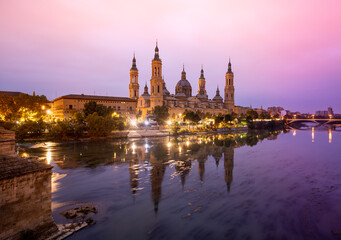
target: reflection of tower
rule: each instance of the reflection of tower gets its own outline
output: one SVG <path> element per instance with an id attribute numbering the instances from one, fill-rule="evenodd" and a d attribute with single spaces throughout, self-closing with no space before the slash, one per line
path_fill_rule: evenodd
<path id="1" fill-rule="evenodd" d="M 212 155 L 215 160 L 217 168 L 218 168 L 219 164 L 219 162 L 222 156 L 222 152 L 218 150 L 220 149 L 216 148 L 213 150 L 215 150 Z"/>
<path id="2" fill-rule="evenodd" d="M 129 162 L 129 166 L 130 184 L 132 193 L 135 194 L 138 186 L 138 175 L 139 167 L 138 162 L 135 158 L 135 160 L 131 159 Z"/>
<path id="3" fill-rule="evenodd" d="M 201 183 L 202 182 L 203 182 L 205 170 L 205 165 L 206 157 L 204 158 L 200 157 L 199 159 L 198 157 L 198 169 Z"/>
<path id="4" fill-rule="evenodd" d="M 162 185 L 163 178 L 165 170 L 165 167 L 162 161 L 161 160 L 157 160 L 157 158 L 151 154 L 150 157 L 150 163 L 152 166 L 151 173 L 150 177 L 151 176 L 152 197 L 154 204 L 154 210 L 156 214 L 158 211 L 158 205 L 161 197 Z"/>
<path id="5" fill-rule="evenodd" d="M 234 158 L 234 147 L 229 147 L 224 149 L 224 164 L 225 176 L 225 180 L 227 187 L 228 192 L 230 191 L 230 187 L 233 177 Z"/>
<path id="6" fill-rule="evenodd" d="M 129 93 L 129 98 L 134 99 L 138 99 L 139 95 L 139 91 L 138 74 L 138 70 L 136 66 L 135 52 L 134 55 L 132 63 L 132 66 L 130 70 L 130 76 Z"/>
<path id="7" fill-rule="evenodd" d="M 175 166 L 176 171 L 179 172 L 181 178 L 181 182 L 184 189 L 184 187 L 186 179 L 186 177 L 190 171 L 191 169 L 191 160 L 187 159 L 189 160 L 178 161 L 176 165 Z"/>

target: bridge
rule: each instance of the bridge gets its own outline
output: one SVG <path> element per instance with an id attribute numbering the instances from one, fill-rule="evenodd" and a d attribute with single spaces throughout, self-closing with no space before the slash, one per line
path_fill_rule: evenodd
<path id="1" fill-rule="evenodd" d="M 310 122 L 318 124 L 314 127 L 327 126 L 341 126 L 341 119 L 334 119 L 330 118 L 326 119 L 313 119 L 315 118 L 309 119 L 303 119 L 296 118 L 292 119 L 286 119 L 287 126 L 288 125 L 290 125 L 294 123 L 299 123 Z"/>

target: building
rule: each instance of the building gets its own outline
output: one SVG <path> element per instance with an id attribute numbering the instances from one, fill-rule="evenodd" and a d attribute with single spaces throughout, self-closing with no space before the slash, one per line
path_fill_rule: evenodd
<path id="1" fill-rule="evenodd" d="M 136 113 L 136 106 L 137 102 L 135 99 L 124 97 L 97 96 L 93 95 L 88 95 L 80 94 L 82 95 L 74 94 L 62 96 L 53 101 L 53 117 L 59 119 L 66 119 L 71 117 L 74 112 L 84 110 L 84 104 L 91 101 L 95 101 L 96 103 L 104 105 L 104 106 L 112 108 L 117 114 L 123 115 L 129 117 L 135 117 Z"/>
<path id="2" fill-rule="evenodd" d="M 267 110 L 268 113 L 273 116 L 277 114 L 280 115 L 281 115 L 281 112 L 285 109 L 282 107 L 268 107 Z"/>
<path id="3" fill-rule="evenodd" d="M 334 116 L 334 113 L 332 108 L 330 107 L 329 106 L 327 111 L 316 111 L 316 114 L 314 115 L 321 117 L 329 118 L 330 116 Z"/>
<path id="4" fill-rule="evenodd" d="M 165 81 L 162 74 L 162 61 L 159 56 L 159 49 L 156 42 L 155 53 L 152 62 L 152 72 L 150 82 L 150 94 L 146 83 L 144 88 L 144 92 L 139 96 L 137 104 L 137 110 L 142 114 L 142 118 L 144 118 L 148 115 L 152 114 L 152 109 L 158 106 L 167 106 L 171 117 L 176 118 L 180 116 L 185 110 L 198 111 L 211 114 L 226 114 L 234 112 L 234 74 L 233 74 L 230 59 L 228 65 L 228 69 L 225 75 L 225 82 L 224 95 L 220 97 L 220 91 L 217 86 L 216 95 L 211 99 L 209 99 L 205 88 L 206 84 L 206 80 L 204 76 L 204 72 L 203 67 L 201 70 L 198 85 L 198 90 L 195 96 L 192 95 L 192 86 L 186 77 L 185 66 L 181 73 L 181 78 L 176 85 L 174 94 L 172 94 L 167 90 Z M 134 56 L 130 73 L 130 78 L 129 91 L 131 99 L 136 99 L 136 94 L 139 88 L 138 81 L 138 71 L 136 67 L 136 60 Z"/>
<path id="5" fill-rule="evenodd" d="M 0 95 L 4 95 L 12 97 L 19 97 L 20 94 L 25 94 L 21 92 L 9 91 L 0 91 Z"/>

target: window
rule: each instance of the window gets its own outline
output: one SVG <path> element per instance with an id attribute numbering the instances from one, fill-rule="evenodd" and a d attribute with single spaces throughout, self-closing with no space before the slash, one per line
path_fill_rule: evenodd
<path id="1" fill-rule="evenodd" d="M 228 99 L 228 94 L 226 94 L 226 99 Z"/>
<path id="2" fill-rule="evenodd" d="M 134 92 L 134 96 L 136 97 L 136 89 Z"/>
<path id="3" fill-rule="evenodd" d="M 116 106 L 113 106 L 113 109 L 116 110 Z"/>
<path id="4" fill-rule="evenodd" d="M 233 94 L 231 94 L 231 99 L 233 99 Z"/>
<path id="5" fill-rule="evenodd" d="M 158 77 L 160 74 L 160 70 L 158 66 Z"/>
<path id="6" fill-rule="evenodd" d="M 72 105 L 69 105 L 69 109 L 72 109 Z"/>
<path id="7" fill-rule="evenodd" d="M 229 85 L 231 85 L 230 79 L 228 79 Z"/>
<path id="8" fill-rule="evenodd" d="M 159 85 L 158 84 L 157 88 L 158 86 L 158 94 L 160 91 Z"/>
<path id="9" fill-rule="evenodd" d="M 129 107 L 129 110 L 132 111 L 132 107 Z"/>
<path id="10" fill-rule="evenodd" d="M 118 106 L 118 110 L 120 110 L 120 106 Z"/>

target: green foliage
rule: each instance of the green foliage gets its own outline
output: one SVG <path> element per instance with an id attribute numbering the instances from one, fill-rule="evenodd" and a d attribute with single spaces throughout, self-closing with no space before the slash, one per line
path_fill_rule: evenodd
<path id="1" fill-rule="evenodd" d="M 266 112 L 262 112 L 259 117 L 261 119 L 271 119 L 271 115 L 270 114 Z"/>
<path id="2" fill-rule="evenodd" d="M 46 125 L 41 118 L 39 121 L 32 121 L 30 120 L 26 121 L 15 127 L 16 137 L 17 139 L 22 140 L 26 138 L 34 138 L 41 137 L 44 132 L 45 132 L 46 126 Z"/>
<path id="3" fill-rule="evenodd" d="M 72 120 L 64 120 L 62 121 L 57 121 L 56 123 L 52 123 L 49 127 L 49 137 L 53 138 L 54 139 L 70 139 L 68 138 L 76 139 L 82 137 L 84 134 L 85 126 L 82 124 L 77 123 Z"/>
<path id="4" fill-rule="evenodd" d="M 113 111 L 112 108 L 104 106 L 105 105 L 99 104 L 98 104 L 94 101 L 90 101 L 86 103 L 85 102 L 83 111 L 85 115 L 85 117 L 86 117 L 94 113 L 97 113 L 99 117 L 100 116 L 106 116 L 110 115 Z"/>
<path id="5" fill-rule="evenodd" d="M 168 108 L 167 106 L 156 106 L 153 110 L 153 115 L 158 123 L 159 124 L 164 124 L 164 122 L 168 119 L 169 115 Z"/>
<path id="6" fill-rule="evenodd" d="M 94 137 L 104 137 L 109 135 L 113 129 L 114 124 L 114 120 L 109 116 L 104 116 L 106 117 L 100 116 L 98 115 L 96 111 L 95 113 L 88 115 L 86 119 L 87 124 L 87 128 L 89 136 Z"/>
<path id="7" fill-rule="evenodd" d="M 115 117 L 113 120 L 113 130 L 120 130 L 118 131 L 124 130 L 126 126 L 125 119 L 122 117 Z"/>
<path id="8" fill-rule="evenodd" d="M 194 123 L 198 123 L 201 119 L 200 115 L 199 114 L 199 113 L 187 110 L 185 110 L 183 114 L 183 119 L 184 121 L 188 121 Z"/>
<path id="9" fill-rule="evenodd" d="M 249 119 L 257 119 L 258 118 L 258 114 L 255 110 L 251 109 L 246 112 L 246 117 L 249 117 Z"/>
<path id="10" fill-rule="evenodd" d="M 215 125 L 217 125 L 223 122 L 224 120 L 224 116 L 220 114 L 218 115 L 217 115 L 214 117 Z"/>
<path id="11" fill-rule="evenodd" d="M 47 113 L 41 107 L 47 105 L 49 102 L 44 95 L 39 96 L 39 95 L 34 96 L 26 94 L 21 94 L 17 97 L 10 96 L 4 95 L 0 95 L 0 114 L 4 120 L 9 121 L 19 121 L 20 119 L 31 120 L 36 120 L 40 118 Z"/>
<path id="12" fill-rule="evenodd" d="M 178 135 L 180 128 L 180 124 L 178 122 L 174 122 L 174 123 L 172 127 L 172 131 L 174 135 Z"/>

